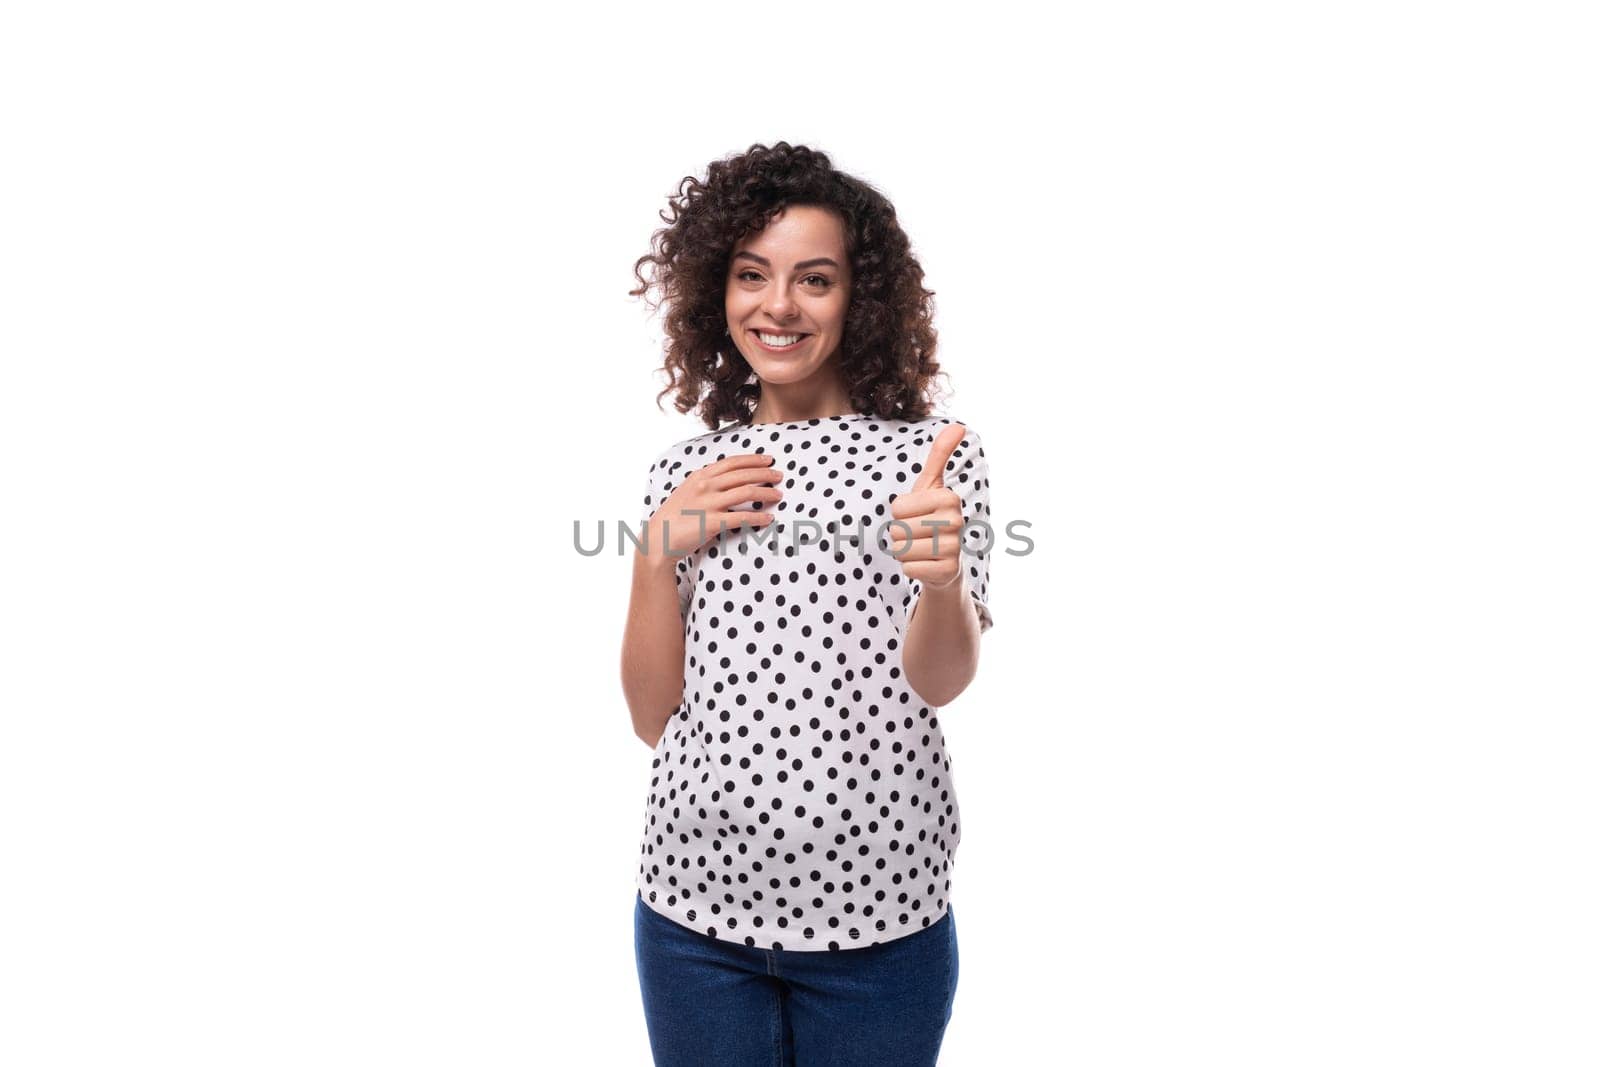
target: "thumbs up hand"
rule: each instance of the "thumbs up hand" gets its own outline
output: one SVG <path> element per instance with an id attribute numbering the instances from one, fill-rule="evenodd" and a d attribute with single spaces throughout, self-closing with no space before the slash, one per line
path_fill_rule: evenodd
<path id="1" fill-rule="evenodd" d="M 944 428 L 932 444 L 922 469 L 912 489 L 896 497 L 891 503 L 891 517 L 909 524 L 912 534 L 908 538 L 900 525 L 890 525 L 890 547 L 907 578 L 922 581 L 924 589 L 942 588 L 961 579 L 962 571 L 960 559 L 964 521 L 960 494 L 943 484 L 946 468 L 954 451 L 966 437 L 966 426 L 953 424 Z"/>

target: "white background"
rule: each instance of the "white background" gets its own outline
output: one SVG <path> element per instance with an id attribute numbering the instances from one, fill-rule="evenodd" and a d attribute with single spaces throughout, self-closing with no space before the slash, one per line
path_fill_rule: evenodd
<path id="1" fill-rule="evenodd" d="M 630 926 L 650 752 L 632 733 L 616 670 L 630 571 L 615 549 L 615 521 L 636 519 L 650 459 L 704 426 L 656 405 L 661 325 L 626 293 L 668 193 L 712 159 L 780 139 L 812 145 L 892 197 L 935 291 L 952 414 L 984 436 L 998 521 L 1028 520 L 1036 551 L 992 562 L 993 616 L 977 681 L 944 715 L 966 819 L 955 871 L 962 974 L 942 1065 L 1594 1064 L 1598 1059 L 1597 684 L 1597 40 L 1575 4 L 1109 4 L 1044 10 L 995 3 L 944 15 L 923 5 L 609 5 L 548 20 L 530 5 L 321 3 L 13 4 L 0 17 L 0 639 L 0 1059 L 9 1064 L 648 1064 Z M 574 551 L 573 520 L 612 528 L 601 557 Z"/>

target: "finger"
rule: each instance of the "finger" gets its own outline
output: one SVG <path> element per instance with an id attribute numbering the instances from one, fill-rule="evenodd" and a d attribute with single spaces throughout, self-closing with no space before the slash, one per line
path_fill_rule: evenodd
<path id="1" fill-rule="evenodd" d="M 889 525 L 887 529 L 891 537 L 900 540 L 933 540 L 936 536 L 942 546 L 949 539 L 959 539 L 964 532 L 963 521 L 959 515 L 950 516 L 940 513 L 935 513 L 925 517 L 907 520 Z"/>
<path id="2" fill-rule="evenodd" d="M 960 566 L 953 561 L 916 561 L 903 565 L 903 571 L 906 577 L 924 582 L 925 586 L 943 587 L 960 579 L 962 572 Z"/>
<path id="3" fill-rule="evenodd" d="M 935 487 L 930 489 L 914 490 L 902 494 L 891 501 L 890 510 L 892 518 L 910 520 L 947 510 L 959 516 L 961 512 L 960 496 L 950 487 Z"/>
<path id="4" fill-rule="evenodd" d="M 956 543 L 951 537 L 941 536 L 938 540 L 936 552 L 934 538 L 918 538 L 908 541 L 902 539 L 893 541 L 890 550 L 892 557 L 902 562 L 937 560 L 949 560 L 958 555 L 959 549 L 952 550 Z"/>
<path id="5" fill-rule="evenodd" d="M 765 526 L 776 520 L 776 513 L 770 511 L 737 510 L 709 513 L 706 519 L 706 529 L 730 530 L 745 527 Z"/>
<path id="6" fill-rule="evenodd" d="M 700 468 L 703 474 L 717 476 L 734 470 L 767 468 L 775 465 L 776 457 L 769 453 L 740 453 L 724 457 Z"/>
<path id="7" fill-rule="evenodd" d="M 733 468 L 723 473 L 709 475 L 707 480 L 710 489 L 714 491 L 724 491 L 747 485 L 769 485 L 782 480 L 788 476 L 786 471 L 778 467 L 746 466 Z"/>
<path id="8" fill-rule="evenodd" d="M 909 537 L 897 527 L 889 527 L 889 541 L 893 549 L 897 551 L 908 542 L 918 545 L 926 545 L 930 552 L 936 547 L 941 556 L 958 553 L 963 533 L 961 522 L 957 520 L 936 526 L 913 523 L 913 534 Z"/>
<path id="9" fill-rule="evenodd" d="M 720 511 L 726 511 L 741 503 L 759 503 L 774 504 L 782 500 L 782 490 L 773 485 L 749 484 L 714 494 L 709 501 L 709 505 Z"/>
<path id="10" fill-rule="evenodd" d="M 966 435 L 966 427 L 958 423 L 947 427 L 935 438 L 913 489 L 920 489 L 943 486 L 943 477 L 951 456 Z"/>

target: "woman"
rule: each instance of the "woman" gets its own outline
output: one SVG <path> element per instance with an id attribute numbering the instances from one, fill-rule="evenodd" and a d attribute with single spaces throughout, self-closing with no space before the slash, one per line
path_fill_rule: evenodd
<path id="1" fill-rule="evenodd" d="M 888 200 L 864 182 L 834 170 L 823 153 L 781 142 L 711 164 L 704 180 L 685 178 L 649 254 L 637 261 L 635 297 L 657 287 L 668 306 L 665 368 L 680 411 L 696 410 L 710 430 L 660 452 L 649 472 L 622 655 L 622 682 L 637 735 L 655 749 L 634 904 L 636 963 L 656 1064 L 934 1065 L 951 1012 L 959 969 L 950 870 L 960 836 L 959 807 L 937 712 L 972 681 L 988 613 L 988 473 L 980 438 L 963 425 L 929 413 L 928 387 L 938 371 L 930 292 Z"/>

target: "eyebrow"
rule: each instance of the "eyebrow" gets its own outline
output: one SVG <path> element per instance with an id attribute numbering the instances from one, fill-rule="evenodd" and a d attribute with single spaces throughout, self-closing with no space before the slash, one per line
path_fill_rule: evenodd
<path id="1" fill-rule="evenodd" d="M 831 258 L 821 257 L 798 262 L 795 266 L 796 271 L 818 266 L 829 266 L 837 269 L 840 265 Z M 746 258 L 756 261 L 761 265 L 770 269 L 771 265 L 769 260 L 752 252 L 741 251 L 735 254 L 734 259 Z"/>

